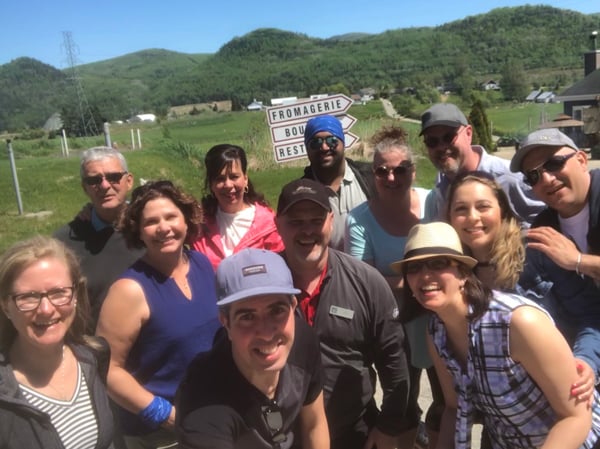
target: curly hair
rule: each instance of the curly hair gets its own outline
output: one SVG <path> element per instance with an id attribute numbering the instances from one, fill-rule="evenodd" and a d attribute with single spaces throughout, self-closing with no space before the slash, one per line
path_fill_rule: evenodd
<path id="1" fill-rule="evenodd" d="M 477 182 L 489 188 L 499 203 L 501 214 L 501 223 L 498 233 L 494 237 L 489 261 L 495 268 L 495 283 L 494 288 L 502 290 L 512 290 L 517 283 L 523 268 L 525 257 L 525 250 L 522 239 L 520 225 L 511 207 L 507 196 L 503 189 L 487 172 L 469 172 L 458 176 L 454 179 L 448 190 L 446 218 L 450 222 L 451 205 L 456 191 L 460 186 L 472 182 Z M 466 253 L 472 254 L 471 250 L 463 243 Z"/>
<path id="2" fill-rule="evenodd" d="M 174 186 L 173 182 L 166 180 L 152 181 L 138 187 L 132 192 L 131 201 L 122 213 L 119 222 L 118 228 L 123 235 L 127 245 L 130 248 L 144 248 L 144 244 L 140 237 L 140 229 L 142 213 L 146 204 L 150 201 L 159 198 L 166 198 L 172 201 L 181 211 L 184 217 L 187 227 L 186 241 L 190 241 L 199 233 L 203 218 L 202 209 L 196 199 Z"/>
<path id="3" fill-rule="evenodd" d="M 68 268 L 74 291 L 73 298 L 77 299 L 77 305 L 74 309 L 75 317 L 65 336 L 65 343 L 88 344 L 85 334 L 90 318 L 90 308 L 85 277 L 82 274 L 78 260 L 74 253 L 61 242 L 53 238 L 42 236 L 35 236 L 29 239 L 16 243 L 4 252 L 0 260 L 0 300 L 2 304 L 0 311 L 0 349 L 3 353 L 9 349 L 17 335 L 17 331 L 13 324 L 6 314 L 6 305 L 13 293 L 13 285 L 26 268 L 43 259 L 55 259 Z"/>
<path id="4" fill-rule="evenodd" d="M 463 263 L 456 261 L 460 279 L 465 279 L 464 290 L 464 298 L 468 305 L 472 306 L 472 311 L 467 317 L 471 320 L 475 320 L 481 317 L 488 308 L 492 297 L 492 290 L 487 286 L 482 283 L 469 266 Z M 404 285 L 403 292 L 403 303 L 400 318 L 403 322 L 407 322 L 419 316 L 429 312 L 416 300 L 408 282 L 405 264 L 403 272 Z"/>
<path id="5" fill-rule="evenodd" d="M 220 144 L 212 147 L 207 153 L 204 160 L 206 172 L 205 185 L 205 194 L 202 200 L 203 211 L 207 216 L 212 217 L 216 215 L 218 207 L 218 201 L 211 191 L 211 185 L 221 173 L 224 168 L 231 169 L 235 161 L 238 161 L 244 174 L 247 175 L 247 166 L 248 164 L 246 154 L 243 148 L 232 144 Z M 248 204 L 253 204 L 257 203 L 266 206 L 268 206 L 263 194 L 256 191 L 249 177 L 248 182 L 247 190 L 244 194 L 244 202 Z"/>

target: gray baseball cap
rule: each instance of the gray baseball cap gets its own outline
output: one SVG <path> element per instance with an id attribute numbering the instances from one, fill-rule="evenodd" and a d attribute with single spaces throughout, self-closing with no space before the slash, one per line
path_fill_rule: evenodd
<path id="1" fill-rule="evenodd" d="M 223 306 L 241 300 L 256 296 L 276 294 L 293 295 L 300 293 L 299 289 L 294 288 L 291 272 L 283 258 L 277 254 L 267 250 L 252 248 L 247 248 L 237 253 L 225 258 L 219 265 L 216 272 L 216 280 L 218 301 L 217 306 Z"/>
<path id="2" fill-rule="evenodd" d="M 457 128 L 461 126 L 467 126 L 468 122 L 465 116 L 462 112 L 456 105 L 449 103 L 439 103 L 434 105 L 423 113 L 421 116 L 421 123 L 422 125 L 420 135 L 428 128 L 433 126 L 440 125 L 448 126 Z"/>
<path id="3" fill-rule="evenodd" d="M 539 147 L 554 147 L 561 148 L 566 146 L 578 151 L 579 149 L 573 141 L 573 140 L 557 129 L 555 128 L 548 128 L 535 131 L 524 138 L 520 144 L 519 148 L 511 160 L 510 165 L 510 170 L 513 172 L 517 172 L 521 171 L 521 165 L 523 160 L 532 149 Z"/>

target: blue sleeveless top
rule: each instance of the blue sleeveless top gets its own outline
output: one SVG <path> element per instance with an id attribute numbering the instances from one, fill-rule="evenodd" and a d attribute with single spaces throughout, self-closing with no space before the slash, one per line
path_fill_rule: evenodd
<path id="1" fill-rule="evenodd" d="M 184 375 L 188 365 L 197 354 L 211 349 L 215 333 L 220 326 L 218 314 L 214 274 L 213 268 L 206 256 L 195 251 L 185 251 L 190 263 L 187 278 L 192 294 L 191 300 L 186 298 L 172 278 L 167 277 L 140 259 L 119 277 L 135 280 L 142 288 L 150 311 L 150 317 L 142 327 L 125 363 L 125 369 L 145 388 L 152 393 L 173 402 L 177 387 Z M 121 409 L 121 422 L 124 434 L 131 435 L 138 435 L 150 432 L 135 415 Z"/>

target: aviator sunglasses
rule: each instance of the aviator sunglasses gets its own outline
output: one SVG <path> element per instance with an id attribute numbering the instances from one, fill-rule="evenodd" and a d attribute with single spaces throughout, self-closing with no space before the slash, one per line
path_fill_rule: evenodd
<path id="1" fill-rule="evenodd" d="M 83 182 L 89 186 L 93 186 L 100 185 L 105 178 L 109 184 L 116 184 L 120 182 L 123 176 L 129 172 L 125 171 L 123 172 L 113 172 L 102 174 L 90 176 L 83 177 Z"/>
<path id="2" fill-rule="evenodd" d="M 339 140 L 336 136 L 327 136 L 325 137 L 319 137 L 313 138 L 307 143 L 310 149 L 315 151 L 321 149 L 324 142 L 331 151 L 337 147 Z"/>
<path id="3" fill-rule="evenodd" d="M 549 159 L 543 163 L 531 170 L 524 172 L 524 178 L 525 182 L 531 186 L 533 186 L 537 184 L 541 178 L 543 171 L 554 173 L 559 171 L 563 169 L 567 161 L 578 153 L 574 152 L 566 155 L 562 155 L 554 156 Z"/>
<path id="4" fill-rule="evenodd" d="M 388 178 L 390 173 L 393 173 L 394 178 L 400 177 L 412 171 L 413 165 L 411 161 L 402 161 L 399 166 L 393 167 L 388 167 L 384 165 L 378 167 L 374 169 L 374 174 L 377 178 L 384 179 Z"/>
<path id="5" fill-rule="evenodd" d="M 428 270 L 435 271 L 441 271 L 447 269 L 455 263 L 452 259 L 444 257 L 440 257 L 436 258 L 433 258 L 406 263 L 405 268 L 405 274 L 418 274 L 425 266 Z"/>
<path id="6" fill-rule="evenodd" d="M 445 145 L 449 145 L 453 143 L 457 136 L 465 127 L 461 127 L 447 133 L 440 137 L 434 136 L 424 136 L 424 141 L 425 145 L 429 148 L 435 148 L 442 143 Z"/>

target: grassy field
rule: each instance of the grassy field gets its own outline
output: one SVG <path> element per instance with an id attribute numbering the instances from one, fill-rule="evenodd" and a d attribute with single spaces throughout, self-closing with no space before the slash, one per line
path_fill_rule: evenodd
<path id="1" fill-rule="evenodd" d="M 265 194 L 271 205 L 275 206 L 281 185 L 302 175 L 305 159 L 278 165 L 274 160 L 265 113 L 238 112 L 234 113 L 215 113 L 211 111 L 194 116 L 160 124 L 138 124 L 134 129 L 140 128 L 143 149 L 131 150 L 131 125 L 111 126 L 111 137 L 125 154 L 130 170 L 137 179 L 170 179 L 199 199 L 204 193 L 203 154 L 214 144 L 226 142 L 240 145 L 246 149 L 250 162 L 250 176 L 257 188 Z M 79 180 L 79 154 L 82 149 L 105 143 L 102 137 L 82 139 L 69 139 L 69 145 L 72 150 L 69 158 L 62 158 L 59 139 L 13 140 L 18 178 L 24 211 L 23 215 L 18 214 L 17 201 L 6 151 L 0 155 L 0 187 L 4 193 L 0 198 L 0 252 L 16 241 L 37 233 L 48 234 L 71 219 L 87 200 L 81 188 Z M 348 157 L 370 161 L 371 156 L 365 142 L 382 124 L 389 124 L 393 121 L 385 116 L 380 102 L 374 101 L 362 106 L 353 106 L 348 113 L 359 119 L 351 131 L 361 137 L 362 142 L 349 152 Z M 551 119 L 560 111 L 557 105 L 529 105 L 525 107 L 508 107 L 491 109 L 488 113 L 495 126 L 504 127 L 517 135 L 530 117 L 539 116 L 544 107 Z M 417 186 L 432 187 L 435 171 L 424 152 L 418 124 L 402 122 L 409 135 L 409 140 L 417 159 Z"/>

